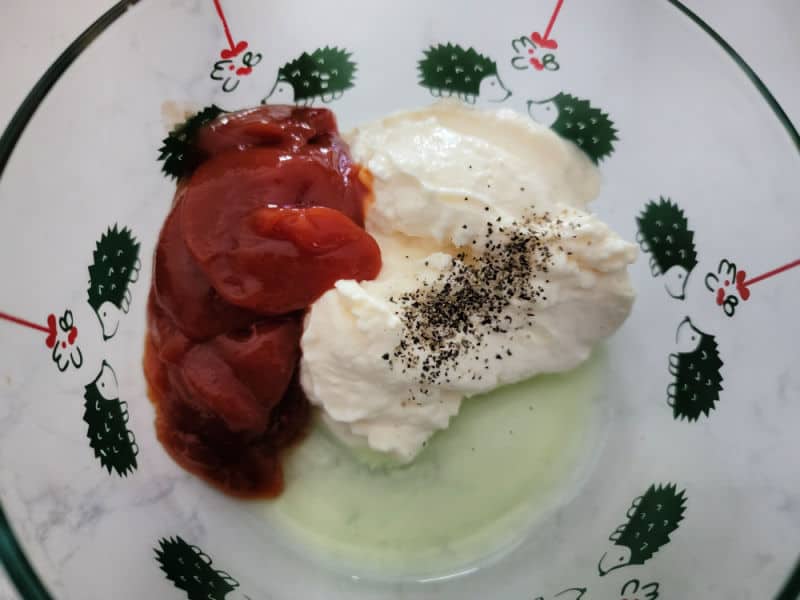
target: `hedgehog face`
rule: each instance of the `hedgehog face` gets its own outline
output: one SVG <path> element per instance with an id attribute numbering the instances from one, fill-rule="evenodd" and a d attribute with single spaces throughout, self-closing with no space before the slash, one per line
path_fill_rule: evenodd
<path id="1" fill-rule="evenodd" d="M 493 102 L 501 102 L 506 100 L 513 93 L 504 86 L 498 75 L 494 74 L 483 78 L 480 83 L 479 90 L 479 96 Z"/>
<path id="2" fill-rule="evenodd" d="M 99 374 L 93 383 L 100 396 L 105 400 L 117 400 L 119 397 L 118 382 L 115 373 L 108 363 L 104 361 Z"/>
<path id="3" fill-rule="evenodd" d="M 548 127 L 552 127 L 559 117 L 559 109 L 556 103 L 551 99 L 538 102 L 531 100 L 527 100 L 527 108 L 529 116 L 542 125 Z"/>
<path id="4" fill-rule="evenodd" d="M 704 334 L 694 327 L 688 315 L 681 323 L 678 328 L 676 338 L 677 349 L 679 353 L 691 353 L 696 351 L 702 340 Z"/>
<path id="5" fill-rule="evenodd" d="M 109 301 L 105 301 L 97 308 L 96 312 L 101 323 L 104 340 L 110 340 L 116 333 L 119 326 L 122 314 L 121 310 L 116 305 Z"/>
<path id="6" fill-rule="evenodd" d="M 599 574 L 603 576 L 612 571 L 626 566 L 631 563 L 631 551 L 628 547 L 615 545 L 611 550 L 603 554 L 598 565 Z"/>
<path id="7" fill-rule="evenodd" d="M 272 89 L 261 102 L 261 104 L 266 104 L 268 100 L 273 103 L 280 104 L 290 104 L 295 102 L 295 95 L 293 86 L 283 76 L 278 75 Z"/>
<path id="8" fill-rule="evenodd" d="M 681 265 L 674 265 L 667 270 L 664 274 L 665 281 L 664 283 L 667 293 L 673 298 L 681 300 L 685 299 L 685 290 L 691 272 Z"/>

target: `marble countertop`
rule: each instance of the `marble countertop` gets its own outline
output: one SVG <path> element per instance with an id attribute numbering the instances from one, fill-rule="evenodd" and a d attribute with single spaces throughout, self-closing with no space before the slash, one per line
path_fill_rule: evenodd
<path id="1" fill-rule="evenodd" d="M 745 58 L 776 97 L 792 121 L 800 126 L 800 86 L 797 81 L 800 70 L 800 40 L 796 33 L 800 27 L 800 4 L 795 0 L 765 0 L 761 2 L 731 2 L 727 0 L 683 0 L 702 17 Z M 39 77 L 59 53 L 96 17 L 113 4 L 113 0 L 83 0 L 67 3 L 50 0 L 6 0 L 0 4 L 0 64 L 5 75 L 0 102 L 0 126 L 4 127 L 20 103 Z M 0 571 L 0 600 L 19 600 L 4 572 Z"/>

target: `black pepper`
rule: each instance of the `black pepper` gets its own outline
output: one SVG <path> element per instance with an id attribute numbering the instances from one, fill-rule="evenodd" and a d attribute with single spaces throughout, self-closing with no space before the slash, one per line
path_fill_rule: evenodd
<path id="1" fill-rule="evenodd" d="M 531 285 L 536 273 L 547 273 L 553 262 L 553 254 L 546 240 L 556 232 L 549 231 L 550 215 L 546 213 L 521 220 L 522 227 L 495 229 L 492 222 L 487 222 L 482 252 L 477 254 L 461 252 L 453 257 L 451 264 L 430 283 L 423 281 L 421 287 L 405 293 L 397 298 L 397 313 L 404 325 L 404 336 L 392 354 L 403 369 L 415 369 L 422 384 L 444 383 L 454 376 L 452 372 L 466 359 L 480 360 L 487 345 L 486 336 L 491 333 L 505 334 L 531 325 L 534 314 L 531 310 L 522 313 L 522 319 L 515 320 L 507 309 L 522 302 L 532 307 L 539 301 L 546 300 L 543 287 Z M 490 370 L 489 359 L 484 357 L 481 371 Z M 466 376 L 476 379 L 475 367 L 469 367 Z M 493 359 L 502 360 L 504 354 L 496 353 Z M 512 356 L 508 349 L 505 356 Z"/>

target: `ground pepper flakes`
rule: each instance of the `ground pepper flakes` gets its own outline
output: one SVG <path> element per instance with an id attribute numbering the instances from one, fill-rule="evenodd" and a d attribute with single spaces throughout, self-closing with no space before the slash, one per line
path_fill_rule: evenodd
<path id="1" fill-rule="evenodd" d="M 553 264 L 553 254 L 547 240 L 560 239 L 559 226 L 554 231 L 550 214 L 544 213 L 504 226 L 498 226 L 501 218 L 486 223 L 485 235 L 474 253 L 461 252 L 453 257 L 450 267 L 429 284 L 424 281 L 421 287 L 391 299 L 399 307 L 396 312 L 404 326 L 404 336 L 389 358 L 389 365 L 418 371 L 421 384 L 435 384 L 455 378 L 453 372 L 464 360 L 479 360 L 488 333 L 508 333 L 530 326 L 534 317 L 533 306 L 540 301 L 546 301 L 545 288 L 535 283 L 536 273 L 548 273 Z M 484 358 L 483 363 L 458 374 L 457 378 L 481 379 L 477 372 L 490 369 L 489 358 Z M 530 306 L 521 319 L 507 314 L 507 308 L 518 301 Z M 493 359 L 499 361 L 504 357 L 498 353 Z"/>

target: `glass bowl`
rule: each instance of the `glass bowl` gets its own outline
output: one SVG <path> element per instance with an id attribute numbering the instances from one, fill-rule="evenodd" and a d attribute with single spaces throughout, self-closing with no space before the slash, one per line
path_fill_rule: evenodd
<path id="1" fill-rule="evenodd" d="M 4 276 L 0 322 L 0 556 L 23 598 L 358 599 L 408 598 L 609 599 L 795 597 L 800 585 L 793 571 L 800 538 L 798 395 L 796 299 L 800 293 L 796 229 L 800 137 L 768 90 L 729 45 L 678 1 L 529 1 L 402 3 L 257 1 L 129 0 L 116 4 L 65 51 L 31 91 L 0 140 L 0 271 Z M 513 541 L 467 562 L 384 577 L 355 563 L 327 564 L 313 546 L 286 537 L 269 518 L 270 502 L 240 502 L 220 494 L 174 465 L 156 440 L 141 366 L 150 257 L 175 187 L 156 162 L 161 140 L 185 111 L 213 104 L 232 111 L 265 100 L 333 108 L 342 130 L 397 110 L 427 105 L 442 95 L 482 107 L 507 107 L 538 120 L 579 145 L 599 164 L 604 186 L 592 210 L 643 251 L 631 271 L 638 296 L 632 316 L 603 349 L 592 400 L 604 424 L 584 430 L 579 459 L 533 519 L 519 526 Z M 92 265 L 107 249 L 102 240 L 127 230 L 137 243 L 137 275 L 125 278 L 123 291 L 103 303 L 88 294 Z M 453 77 L 439 76 L 448 57 L 460 66 Z M 322 73 L 308 72 L 308 58 L 320 63 Z M 96 411 L 115 411 L 113 424 Z"/>

